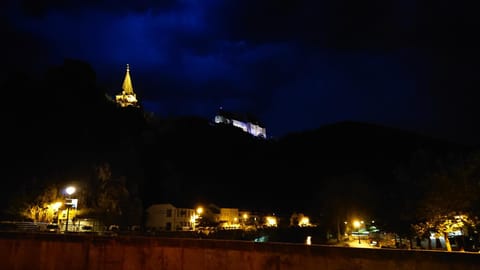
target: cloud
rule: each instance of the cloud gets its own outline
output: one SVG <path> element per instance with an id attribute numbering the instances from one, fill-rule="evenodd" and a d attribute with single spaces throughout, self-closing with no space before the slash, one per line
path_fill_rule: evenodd
<path id="1" fill-rule="evenodd" d="M 105 13 L 115 13 L 119 14 L 134 13 L 142 13 L 148 11 L 154 11 L 154 12 L 174 9 L 182 1 L 172 0 L 164 0 L 160 1 L 150 0 L 139 0 L 135 1 L 117 0 L 71 0 L 67 1 L 57 0 L 45 0 L 41 1 L 33 0 L 20 0 L 20 6 L 22 11 L 29 16 L 41 17 L 46 15 L 51 12 L 58 12 L 70 14 L 78 12 L 83 12 L 86 10 L 96 10 Z"/>
<path id="2" fill-rule="evenodd" d="M 312 47 L 347 49 L 370 48 L 380 49 L 397 48 L 404 45 L 407 40 L 415 34 L 415 11 L 407 6 L 414 1 L 356 1 L 352 0 L 342 1 L 329 0 L 325 1 L 282 1 L 268 0 L 264 1 L 246 0 L 233 3 L 225 3 L 219 16 L 212 16 L 213 20 L 221 21 L 229 38 L 234 39 L 243 39 L 257 42 L 286 41 L 296 40 Z"/>
<path id="3" fill-rule="evenodd" d="M 280 120 L 295 115 L 294 128 L 318 126 L 322 123 L 346 118 L 372 120 L 419 128 L 436 125 L 440 130 L 443 120 L 433 119 L 438 114 L 452 125 L 470 126 L 479 113 L 472 101 L 479 99 L 470 93 L 479 86 L 475 65 L 480 59 L 475 33 L 479 23 L 474 9 L 465 7 L 463 3 L 447 5 L 448 1 L 418 2 L 411 0 L 401 1 L 307 0 L 301 1 L 205 0 L 151 1 L 32 1 L 21 1 L 21 6 L 10 0 L 3 11 L 10 50 L 8 61 L 25 63 L 62 61 L 64 57 L 77 58 L 91 63 L 98 74 L 99 81 L 114 95 L 120 88 L 126 62 L 131 65 L 134 86 L 139 95 L 157 111 L 182 113 L 193 112 L 209 115 L 221 105 L 240 111 L 248 111 L 268 120 L 278 130 L 286 130 Z"/>

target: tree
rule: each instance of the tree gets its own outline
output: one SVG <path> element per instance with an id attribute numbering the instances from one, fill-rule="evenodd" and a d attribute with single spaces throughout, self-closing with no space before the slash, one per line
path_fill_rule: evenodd
<path id="1" fill-rule="evenodd" d="M 141 222 L 143 210 L 142 202 L 138 196 L 127 187 L 127 178 L 124 176 L 114 176 L 113 170 L 109 162 L 103 162 L 94 167 L 94 174 L 89 186 L 88 210 L 83 212 L 86 216 L 95 217 L 105 224 L 132 225 L 139 225 Z"/>
<path id="2" fill-rule="evenodd" d="M 480 190 L 478 179 L 477 181 L 480 170 L 480 160 L 475 155 L 465 161 L 456 157 L 451 157 L 443 163 L 443 169 L 431 174 L 428 180 L 430 185 L 428 190 L 419 202 L 417 209 L 417 223 L 412 225 L 418 236 L 424 237 L 428 237 L 431 232 L 444 237 L 447 251 L 452 251 L 448 235 L 454 232 L 460 230 L 464 233 L 469 229 L 478 225 L 478 210 L 475 205 L 479 202 Z"/>
<path id="3" fill-rule="evenodd" d="M 463 233 L 469 229 L 467 228 L 475 228 L 479 223 L 478 218 L 474 217 L 473 218 L 465 214 L 452 212 L 445 214 L 439 214 L 432 216 L 427 220 L 413 225 L 414 230 L 418 233 L 419 236 L 426 237 L 430 237 L 430 233 L 434 232 L 436 237 L 443 236 L 445 240 L 445 244 L 447 251 L 452 251 L 451 244 L 449 238 L 449 234 L 459 231 Z M 429 249 L 431 247 L 429 241 Z"/>
<path id="4" fill-rule="evenodd" d="M 390 202 L 388 207 L 380 207 L 383 209 L 380 221 L 382 225 L 382 229 L 396 234 L 402 238 L 410 238 L 410 247 L 413 248 L 413 244 L 412 237 L 416 235 L 418 241 L 423 238 L 431 236 L 417 230 L 419 228 L 411 226 L 417 222 L 416 209 L 420 200 L 425 196 L 425 192 L 429 190 L 431 184 L 427 180 L 431 174 L 439 170 L 439 165 L 435 160 L 437 159 L 436 154 L 431 151 L 420 148 L 413 152 L 408 160 L 405 162 L 397 164 L 393 171 L 393 178 L 382 190 L 383 200 Z"/>
<path id="5" fill-rule="evenodd" d="M 216 227 L 220 224 L 218 220 L 218 216 L 220 213 L 220 208 L 216 205 L 212 203 L 207 205 L 207 206 L 203 208 L 203 212 L 200 215 L 199 222 L 198 226 L 203 227 Z"/>
<path id="6" fill-rule="evenodd" d="M 30 220 L 36 222 L 46 222 L 50 223 L 55 221 L 58 217 L 58 212 L 64 200 L 62 196 L 60 195 L 59 190 L 56 185 L 50 185 L 38 194 L 34 196 L 34 200 L 28 200 L 26 196 L 17 201 L 11 206 L 10 210 L 13 216 L 17 216 L 23 219 Z"/>

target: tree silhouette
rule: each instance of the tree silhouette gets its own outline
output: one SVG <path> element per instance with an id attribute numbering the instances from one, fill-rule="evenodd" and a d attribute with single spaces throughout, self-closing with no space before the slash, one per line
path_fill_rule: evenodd
<path id="1" fill-rule="evenodd" d="M 418 222 L 413 225 L 419 236 L 427 237 L 431 231 L 444 237 L 447 250 L 451 252 L 451 247 L 449 239 L 449 234 L 460 229 L 465 233 L 469 231 L 469 228 L 474 228 L 479 224 L 478 215 L 479 213 L 477 204 L 480 199 L 480 186 L 478 181 L 478 177 L 480 170 L 480 163 L 477 154 L 471 156 L 466 160 L 461 157 L 450 157 L 450 160 L 443 161 L 442 169 L 436 172 L 431 174 L 428 180 L 429 186 L 424 195 L 420 200 L 416 211 Z"/>
<path id="2" fill-rule="evenodd" d="M 29 196 L 18 197 L 10 203 L 8 211 L 12 216 L 22 220 L 28 220 L 36 222 L 54 222 L 58 216 L 59 209 L 64 202 L 64 199 L 56 185 L 49 185 L 40 192 L 38 192 Z"/>

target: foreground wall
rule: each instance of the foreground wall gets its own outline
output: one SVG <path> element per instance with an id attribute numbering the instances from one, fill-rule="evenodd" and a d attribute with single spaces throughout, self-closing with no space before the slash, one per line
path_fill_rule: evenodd
<path id="1" fill-rule="evenodd" d="M 374 270 L 403 269 L 408 270 L 423 269 L 480 270 L 480 254 L 470 253 L 376 249 L 318 246 L 311 246 L 300 244 L 266 243 L 196 239 L 181 239 L 130 237 L 102 237 L 98 236 L 0 233 L 0 269 L 74 270 L 78 269 L 101 270 L 120 270 L 124 269 L 141 270 L 157 270 L 161 269 L 176 270 L 198 269 L 203 270 L 264 270 L 269 269 L 282 270 L 301 269 L 350 270 L 363 269 Z"/>

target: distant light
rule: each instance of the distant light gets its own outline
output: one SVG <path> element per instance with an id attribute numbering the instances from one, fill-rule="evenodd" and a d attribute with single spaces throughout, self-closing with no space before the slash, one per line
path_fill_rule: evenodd
<path id="1" fill-rule="evenodd" d="M 302 218 L 299 222 L 299 226 L 308 226 L 310 225 L 309 218 L 307 217 L 302 217 Z"/>
<path id="2" fill-rule="evenodd" d="M 311 242 L 311 236 L 307 236 L 306 240 L 306 244 L 309 245 L 313 244 Z"/>
<path id="3" fill-rule="evenodd" d="M 356 228 L 359 228 L 361 225 L 360 221 L 356 220 L 353 222 L 353 226 Z"/>
<path id="4" fill-rule="evenodd" d="M 72 186 L 70 186 L 65 189 L 65 190 L 68 195 L 72 195 L 74 192 L 75 194 L 76 188 Z"/>
<path id="5" fill-rule="evenodd" d="M 63 202 L 55 202 L 53 205 L 52 203 L 52 207 L 54 211 L 56 211 L 61 207 L 62 203 Z"/>
<path id="6" fill-rule="evenodd" d="M 272 216 L 268 216 L 267 218 L 266 216 L 267 226 L 277 226 L 277 222 L 276 218 Z"/>
<path id="7" fill-rule="evenodd" d="M 259 237 L 254 239 L 254 242 L 267 242 L 268 240 L 268 236 L 261 236 Z"/>

